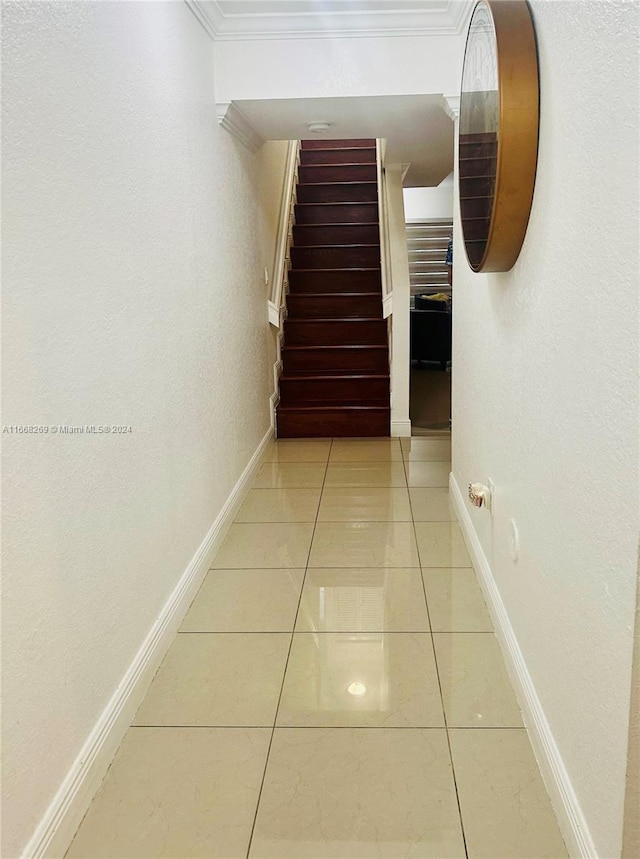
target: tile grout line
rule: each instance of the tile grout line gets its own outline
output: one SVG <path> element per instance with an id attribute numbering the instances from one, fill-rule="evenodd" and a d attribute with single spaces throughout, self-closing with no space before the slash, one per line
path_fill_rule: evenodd
<path id="1" fill-rule="evenodd" d="M 431 630 L 415 630 L 355 629 L 353 630 L 299 630 L 294 633 L 298 635 L 332 635 L 341 634 L 352 635 L 356 634 L 361 635 L 403 635 L 407 634 L 416 635 L 429 635 Z M 291 630 L 187 630 L 178 632 L 179 635 L 291 635 Z M 493 631 L 481 630 L 433 630 L 434 634 L 441 635 L 494 635 Z M 404 568 L 378 568 L 382 570 L 399 570 Z M 334 568 L 340 571 L 348 569 L 361 569 L 359 568 Z M 411 570 L 418 570 L 419 568 L 405 568 Z M 324 569 L 322 568 L 309 568 L 313 569 Z"/>
<path id="2" fill-rule="evenodd" d="M 410 492 L 409 495 L 409 500 L 412 517 L 413 530 L 420 563 L 420 575 L 425 602 L 428 620 L 435 668 L 443 715 L 445 732 L 449 756 L 458 812 L 465 855 L 468 859 L 468 852 L 459 794 L 457 783 L 449 733 L 449 728 L 442 690 L 442 685 L 435 647 L 434 636 L 431 620 L 427 595 L 422 566 L 422 559 L 419 552 L 417 536 Z M 403 462 L 408 484 L 407 468 L 403 450 Z"/>
<path id="3" fill-rule="evenodd" d="M 276 728 L 279 709 L 283 692 L 290 657 L 293 645 L 295 631 L 310 559 L 320 509 L 333 442 L 332 437 L 325 465 L 325 469 L 314 523 L 301 585 L 298 602 L 292 626 L 290 643 L 284 667 L 280 691 L 274 714 L 273 724 L 265 761 L 264 768 L 257 799 L 255 812 L 248 843 L 246 857 L 249 859 L 264 786 L 274 737 Z"/>
<path id="4" fill-rule="evenodd" d="M 441 726 L 410 726 L 364 725 L 360 726 L 346 725 L 335 725 L 320 724 L 316 725 L 283 725 L 277 726 L 278 730 L 332 730 L 401 731 L 442 731 L 446 729 Z M 231 730 L 235 729 L 242 730 L 273 730 L 273 725 L 217 725 L 213 724 L 201 725 L 186 724 L 182 725 L 171 725 L 145 724 L 143 725 L 131 725 L 129 730 L 165 730 Z M 452 731 L 479 731 L 483 732 L 494 731 L 527 731 L 523 726 L 476 726 L 460 726 L 448 728 Z"/>
<path id="5" fill-rule="evenodd" d="M 247 571 L 260 569 L 269 572 L 275 570 L 303 569 L 303 567 L 262 567 L 211 567 L 208 572 L 217 572 L 222 570 L 235 572 L 236 571 Z M 424 565 L 408 566 L 406 564 L 401 566 L 384 565 L 378 566 L 369 566 L 370 569 L 443 569 L 443 564 L 433 567 Z M 321 566 L 313 566 L 309 565 L 309 569 L 362 569 L 362 564 L 355 566 L 350 566 L 330 567 L 325 564 Z M 456 566 L 448 565 L 445 569 L 460 570 L 469 570 L 474 568 L 470 566 Z M 394 523 L 393 520 L 385 520 L 380 524 L 405 524 L 410 525 L 410 522 L 398 522 Z M 360 524 L 363 520 L 349 520 L 343 524 Z M 256 523 L 259 524 L 297 524 L 295 523 Z M 299 524 L 313 524 L 311 523 L 296 523 Z"/>
<path id="6" fill-rule="evenodd" d="M 320 524 L 346 524 L 354 522 L 362 523 L 381 524 L 395 523 L 398 524 L 410 524 L 412 520 L 406 519 L 348 519 L 324 520 Z M 249 522 L 233 523 L 242 525 L 269 524 L 281 525 L 284 524 L 294 524 L 301 525 L 314 523 L 315 520 L 308 519 L 306 520 L 276 520 L 270 521 L 258 520 Z M 418 524 L 449 524 L 455 520 L 421 520 L 416 520 Z"/>

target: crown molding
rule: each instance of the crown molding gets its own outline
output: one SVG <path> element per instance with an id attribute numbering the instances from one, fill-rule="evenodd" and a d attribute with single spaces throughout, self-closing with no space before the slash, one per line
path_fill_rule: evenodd
<path id="1" fill-rule="evenodd" d="M 443 95 L 442 97 L 441 106 L 443 110 L 454 122 L 458 120 L 460 112 L 460 95 Z"/>
<path id="2" fill-rule="evenodd" d="M 219 37 L 219 27 L 222 16 L 218 9 L 219 16 L 217 21 L 213 12 L 207 12 L 199 0 L 183 0 L 196 19 L 214 42 Z"/>
<path id="3" fill-rule="evenodd" d="M 326 13 L 276 13 L 270 12 L 225 14 L 216 0 L 183 0 L 212 39 L 218 41 L 285 39 L 407 37 L 426 36 L 459 36 L 467 26 L 475 0 L 451 0 L 444 6 L 414 10 L 349 11 Z"/>
<path id="4" fill-rule="evenodd" d="M 222 102 L 216 104 L 217 115 L 219 124 L 250 151 L 255 152 L 262 146 L 264 140 L 255 130 L 249 121 L 239 109 L 231 102 Z"/>
<path id="5" fill-rule="evenodd" d="M 457 34 L 466 34 L 468 29 L 471 17 L 476 4 L 477 0 L 463 0 L 459 5 L 459 11 L 454 24 Z"/>

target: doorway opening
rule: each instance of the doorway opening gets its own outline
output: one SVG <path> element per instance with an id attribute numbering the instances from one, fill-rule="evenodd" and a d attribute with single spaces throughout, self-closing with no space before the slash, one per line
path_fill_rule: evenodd
<path id="1" fill-rule="evenodd" d="M 411 290 L 410 311 L 411 348 L 410 415 L 413 435 L 424 435 L 449 433 L 451 425 L 451 341 L 452 297 L 450 253 L 451 247 L 452 221 L 449 217 L 436 219 L 408 221 L 406 225 Z"/>

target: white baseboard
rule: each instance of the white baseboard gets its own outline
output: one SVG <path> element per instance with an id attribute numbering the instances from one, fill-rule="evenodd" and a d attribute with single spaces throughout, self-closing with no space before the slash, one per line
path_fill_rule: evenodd
<path id="1" fill-rule="evenodd" d="M 585 818 L 536 690 L 492 572 L 490 564 L 484 552 L 467 508 L 465 498 L 452 472 L 450 476 L 450 486 L 452 501 L 493 621 L 495 631 L 501 646 L 507 669 L 513 684 L 538 764 L 552 803 L 560 828 L 570 855 L 576 859 L 598 859 L 598 855 Z"/>
<path id="2" fill-rule="evenodd" d="M 277 406 L 279 402 L 279 395 L 277 391 L 271 395 L 269 399 L 270 421 L 270 425 L 273 432 L 275 433 L 276 429 L 276 414 Z"/>
<path id="3" fill-rule="evenodd" d="M 204 539 L 196 551 L 110 700 L 94 727 L 23 852 L 22 859 L 40 859 L 64 856 L 86 811 L 108 768 L 155 674 L 210 566 L 211 561 L 234 518 L 260 462 L 265 449 L 274 434 L 271 427 L 263 438 Z"/>
<path id="4" fill-rule="evenodd" d="M 280 348 L 278 348 L 278 358 L 273 366 L 274 392 L 270 395 L 269 403 L 271 427 L 275 435 L 276 432 L 276 412 L 280 397 L 279 394 L 279 383 L 283 368 L 283 362 L 280 357 Z"/>
<path id="5" fill-rule="evenodd" d="M 392 419 L 390 423 L 390 431 L 391 437 L 411 437 L 411 420 L 394 420 Z"/>

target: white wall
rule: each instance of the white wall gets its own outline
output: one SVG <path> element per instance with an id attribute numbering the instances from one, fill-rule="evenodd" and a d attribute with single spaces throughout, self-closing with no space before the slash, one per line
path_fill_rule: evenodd
<path id="1" fill-rule="evenodd" d="M 288 141 L 279 140 L 275 141 L 267 141 L 262 145 L 257 154 L 257 161 L 259 181 L 259 230 L 260 250 L 263 267 L 268 270 L 270 285 L 273 279 L 276 253 L 276 240 L 281 200 L 283 189 L 288 149 Z M 271 292 L 270 288 L 265 284 L 265 296 L 269 296 Z"/>
<path id="2" fill-rule="evenodd" d="M 256 39 L 244 41 L 222 41 L 216 47 L 216 99 L 221 102 L 244 99 L 390 95 L 437 93 L 451 94 L 459 92 L 459 75 L 465 40 L 456 35 L 444 36 L 422 36 L 313 39 Z"/>
<path id="3" fill-rule="evenodd" d="M 454 243 L 453 470 L 461 491 L 472 480 L 494 479 L 497 493 L 494 520 L 483 510 L 469 511 L 600 857 L 616 857 L 620 852 L 634 609 L 638 528 L 638 145 L 637 59 L 638 4 L 622 3 L 547 2 L 532 0 L 540 60 L 541 111 L 539 163 L 531 220 L 520 259 L 510 273 L 474 275 L 467 266 L 458 223 Z M 520 530 L 521 554 L 518 564 L 511 562 L 507 524 L 513 516 Z"/>
<path id="4" fill-rule="evenodd" d="M 262 269 L 267 263 L 257 241 L 262 222 L 258 160 L 217 126 L 213 93 L 213 45 L 184 3 L 4 3 L 3 101 L 5 424 L 131 424 L 131 435 L 4 436 L 3 753 L 4 763 L 3 856 L 15 857 L 24 846 L 173 589 L 268 428 L 273 336 L 268 330 Z"/>
<path id="5" fill-rule="evenodd" d="M 452 173 L 437 186 L 433 187 L 427 187 L 405 188 L 403 192 L 406 222 L 411 222 L 441 220 L 453 220 L 454 186 Z"/>
<path id="6" fill-rule="evenodd" d="M 411 436 L 411 427 L 409 414 L 410 396 L 410 285 L 406 238 L 405 215 L 403 203 L 402 182 L 403 165 L 387 164 L 385 168 L 386 201 L 392 287 L 391 346 L 391 436 Z"/>

